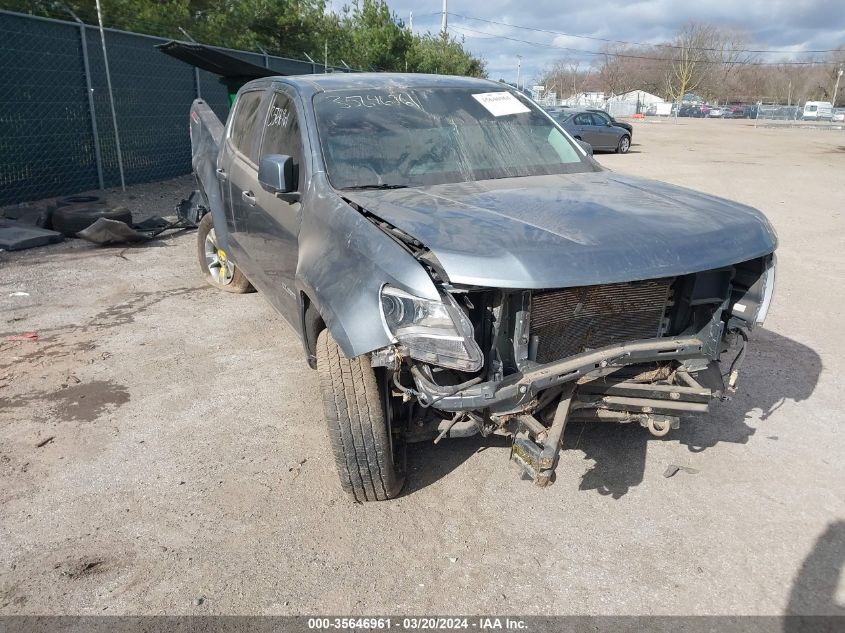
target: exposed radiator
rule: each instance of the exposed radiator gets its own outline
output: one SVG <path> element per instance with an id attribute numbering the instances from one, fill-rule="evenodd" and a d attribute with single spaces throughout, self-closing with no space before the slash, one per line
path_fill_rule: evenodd
<path id="1" fill-rule="evenodd" d="M 533 348 L 536 343 L 536 361 L 540 363 L 552 362 L 587 350 L 627 341 L 655 337 L 659 335 L 673 279 L 666 279 L 541 291 L 533 292 L 530 310 L 530 330 Z"/>

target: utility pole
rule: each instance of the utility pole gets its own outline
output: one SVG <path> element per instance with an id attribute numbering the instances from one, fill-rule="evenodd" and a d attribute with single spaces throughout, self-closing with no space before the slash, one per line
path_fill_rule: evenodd
<path id="1" fill-rule="evenodd" d="M 328 65 L 327 61 L 328 57 L 328 43 L 326 38 L 325 42 L 324 55 L 324 73 L 328 73 Z"/>
<path id="2" fill-rule="evenodd" d="M 836 108 L 836 102 L 839 86 L 840 80 L 843 74 L 843 69 L 841 65 L 838 71 L 832 98 L 832 106 Z"/>
<path id="3" fill-rule="evenodd" d="M 521 55 L 517 55 L 518 61 L 517 71 L 516 86 L 517 90 L 521 89 L 520 88 L 521 61 L 522 57 Z"/>
<path id="4" fill-rule="evenodd" d="M 448 0 L 443 0 L 442 7 L 441 33 L 444 40 L 448 37 Z"/>
<path id="5" fill-rule="evenodd" d="M 410 11 L 409 20 L 409 30 L 412 35 L 413 33 L 413 11 Z"/>

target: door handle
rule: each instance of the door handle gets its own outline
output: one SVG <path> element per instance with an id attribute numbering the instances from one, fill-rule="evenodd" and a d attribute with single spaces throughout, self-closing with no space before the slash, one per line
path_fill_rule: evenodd
<path id="1" fill-rule="evenodd" d="M 250 191 L 244 190 L 241 194 L 242 198 L 245 202 L 251 206 L 254 206 L 256 203 L 256 198 L 254 194 Z"/>
<path id="2" fill-rule="evenodd" d="M 227 177 L 227 174 L 225 170 L 221 168 L 216 168 L 215 172 L 217 179 L 221 181 L 225 181 Z"/>

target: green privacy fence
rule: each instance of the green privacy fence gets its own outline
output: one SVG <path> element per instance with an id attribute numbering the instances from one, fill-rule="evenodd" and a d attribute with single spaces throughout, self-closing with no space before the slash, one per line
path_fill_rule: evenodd
<path id="1" fill-rule="evenodd" d="M 81 24 L 0 11 L 0 206 L 105 187 L 120 186 L 120 170 L 99 29 Z M 228 92 L 217 76 L 200 70 L 160 53 L 155 47 L 167 39 L 109 29 L 104 30 L 125 181 L 131 184 L 170 178 L 190 172 L 189 105 L 200 95 L 224 121 L 228 114 Z M 323 71 L 323 65 L 251 52 L 220 49 L 245 61 L 287 74 L 304 74 Z"/>

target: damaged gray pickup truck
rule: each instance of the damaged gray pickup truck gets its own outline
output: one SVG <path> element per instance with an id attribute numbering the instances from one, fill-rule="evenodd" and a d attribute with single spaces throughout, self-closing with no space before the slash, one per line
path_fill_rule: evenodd
<path id="1" fill-rule="evenodd" d="M 358 501 L 384 500 L 400 494 L 406 475 L 405 448 L 409 442 L 492 433 L 512 436 L 511 459 L 539 486 L 551 482 L 567 420 L 637 423 L 658 437 L 677 427 L 682 414 L 707 412 L 711 400 L 727 399 L 734 389 L 750 330 L 765 320 L 774 287 L 776 235 L 762 213 L 743 205 L 659 182 L 614 174 L 592 160 L 590 148 L 577 142 L 531 100 L 499 83 L 469 78 L 382 74 L 332 74 L 259 79 L 242 87 L 225 127 L 201 99 L 193 104 L 190 121 L 194 167 L 200 190 L 199 260 L 208 282 L 232 293 L 259 289 L 301 337 L 307 361 L 319 374 L 329 438 L 343 489 Z"/>

